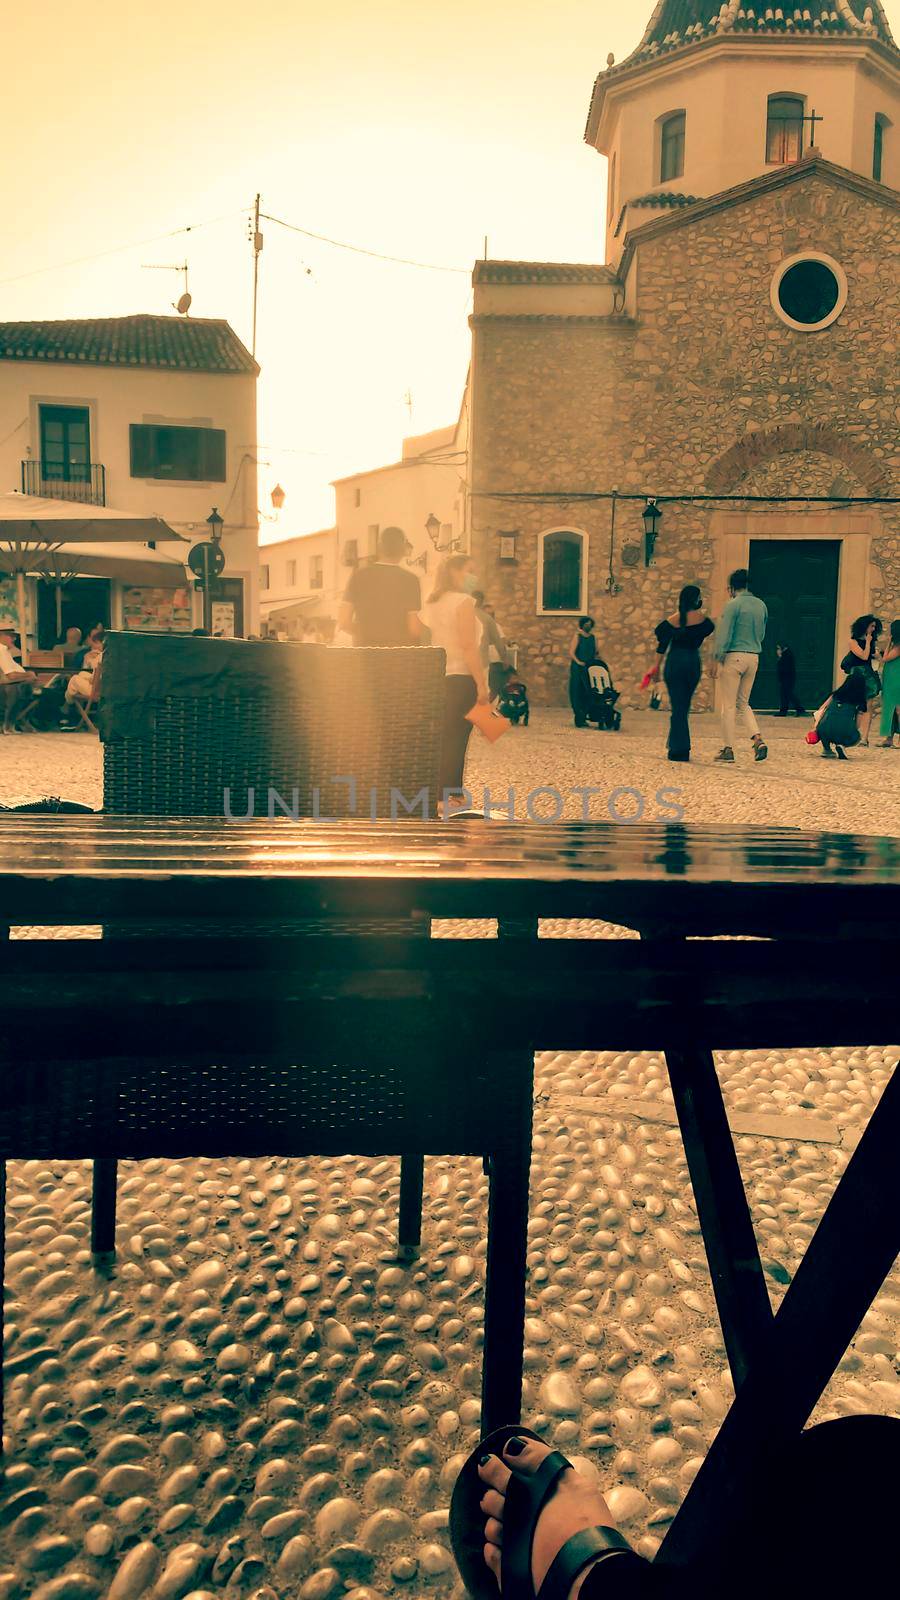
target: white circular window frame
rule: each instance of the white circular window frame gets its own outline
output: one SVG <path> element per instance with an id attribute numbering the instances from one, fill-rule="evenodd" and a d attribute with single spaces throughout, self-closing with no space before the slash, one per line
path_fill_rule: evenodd
<path id="1" fill-rule="evenodd" d="M 847 276 L 842 266 L 833 258 L 821 252 L 804 250 L 782 261 L 774 274 L 771 289 L 771 302 L 776 315 L 787 326 L 802 333 L 814 333 L 825 330 L 839 318 L 846 306 L 849 292 Z M 779 292 L 782 281 L 789 270 L 799 264 L 808 261 L 824 264 L 834 275 L 838 285 L 838 298 L 834 307 L 827 317 L 814 324 L 797 321 L 786 313 L 779 300 Z"/>

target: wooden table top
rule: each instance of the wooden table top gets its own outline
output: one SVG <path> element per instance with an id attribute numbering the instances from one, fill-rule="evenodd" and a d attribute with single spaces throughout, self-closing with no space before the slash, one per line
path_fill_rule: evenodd
<path id="1" fill-rule="evenodd" d="M 738 829 L 666 824 L 580 823 L 536 824 L 462 820 L 451 823 L 263 820 L 229 823 L 223 820 L 93 816 L 0 815 L 0 919 L 6 923 L 96 923 L 112 918 L 181 917 L 400 916 L 415 911 L 438 917 L 596 918 L 653 931 L 754 932 L 820 938 L 892 929 L 900 918 L 900 840 L 775 828 Z"/>

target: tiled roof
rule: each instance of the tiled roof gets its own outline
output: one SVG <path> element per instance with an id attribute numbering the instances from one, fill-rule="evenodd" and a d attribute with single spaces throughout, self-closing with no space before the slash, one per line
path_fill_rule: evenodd
<path id="1" fill-rule="evenodd" d="M 637 208 L 665 208 L 686 206 L 696 203 L 698 197 L 671 191 L 654 191 L 627 201 L 625 206 Z"/>
<path id="2" fill-rule="evenodd" d="M 617 281 L 615 272 L 610 267 L 591 264 L 552 263 L 520 261 L 478 261 L 475 266 L 474 281 L 480 284 L 562 284 L 583 285 L 612 283 Z"/>
<path id="3" fill-rule="evenodd" d="M 878 39 L 887 44 L 894 43 L 883 5 L 877 0 L 834 0 L 829 4 L 816 0 L 800 5 L 744 4 L 739 0 L 729 0 L 718 6 L 714 0 L 658 0 L 638 48 L 620 65 L 625 66 L 715 34 L 757 34 L 791 36 L 848 37 Z"/>
<path id="4" fill-rule="evenodd" d="M 188 371 L 257 374 L 258 365 L 226 321 L 150 315 L 136 315 L 127 317 L 47 322 L 0 323 L 0 359 L 111 366 L 142 367 Z"/>

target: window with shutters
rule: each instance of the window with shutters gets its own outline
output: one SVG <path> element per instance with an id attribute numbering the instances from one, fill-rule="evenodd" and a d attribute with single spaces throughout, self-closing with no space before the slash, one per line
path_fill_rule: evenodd
<path id="1" fill-rule="evenodd" d="M 322 589 L 324 580 L 324 557 L 320 554 L 310 556 L 310 589 Z"/>
<path id="2" fill-rule="evenodd" d="M 545 614 L 582 614 L 586 605 L 588 538 L 583 531 L 558 527 L 542 533 L 539 540 L 538 583 L 538 612 Z"/>
<path id="3" fill-rule="evenodd" d="M 132 478 L 142 478 L 181 481 L 226 482 L 226 434 L 224 430 L 201 427 L 163 424 L 130 424 L 131 474 Z"/>
<path id="4" fill-rule="evenodd" d="M 685 161 L 686 115 L 683 110 L 666 116 L 660 124 L 660 157 L 659 182 L 664 183 L 683 177 Z"/>
<path id="5" fill-rule="evenodd" d="M 260 564 L 259 569 L 259 586 L 261 591 L 268 591 L 270 587 L 270 569 L 268 564 Z"/>
<path id="6" fill-rule="evenodd" d="M 768 164 L 787 164 L 798 161 L 802 156 L 805 112 L 805 101 L 801 96 L 780 95 L 769 97 L 767 116 L 766 159 Z"/>
<path id="7" fill-rule="evenodd" d="M 40 429 L 41 474 L 44 481 L 90 482 L 90 416 L 88 408 L 51 405 L 41 405 L 39 409 Z"/>
<path id="8" fill-rule="evenodd" d="M 297 563 L 296 559 L 286 561 L 286 582 L 288 587 L 295 587 L 297 583 Z"/>

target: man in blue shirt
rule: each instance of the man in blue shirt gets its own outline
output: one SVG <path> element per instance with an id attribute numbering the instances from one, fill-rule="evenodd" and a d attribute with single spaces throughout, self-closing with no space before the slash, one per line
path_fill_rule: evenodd
<path id="1" fill-rule="evenodd" d="M 748 585 L 749 576 L 746 569 L 738 569 L 731 574 L 729 581 L 731 598 L 723 611 L 715 636 L 712 674 L 721 680 L 723 747 L 715 760 L 724 763 L 734 763 L 735 722 L 740 719 L 749 730 L 756 761 L 766 760 L 768 752 L 749 702 L 758 667 L 768 619 L 765 603 L 750 592 Z"/>

